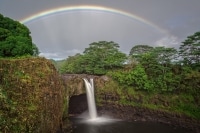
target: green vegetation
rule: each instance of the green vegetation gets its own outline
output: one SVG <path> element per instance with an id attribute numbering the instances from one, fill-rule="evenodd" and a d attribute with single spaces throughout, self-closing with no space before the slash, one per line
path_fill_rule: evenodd
<path id="1" fill-rule="evenodd" d="M 200 32 L 197 32 L 192 35 L 187 37 L 187 38 L 180 47 L 180 49 L 179 53 L 182 58 L 183 58 L 182 63 L 183 61 L 184 65 L 192 66 L 194 69 L 198 69 L 199 71 L 200 63 Z"/>
<path id="2" fill-rule="evenodd" d="M 174 48 L 158 47 L 154 47 L 146 45 L 137 45 L 132 48 L 128 57 L 117 49 L 120 47 L 113 42 L 106 42 L 104 41 L 92 43 L 89 48 L 86 48 L 82 55 L 79 53 L 74 56 L 67 58 L 59 70 L 63 73 L 82 73 L 98 75 L 107 75 L 115 80 L 115 84 L 120 84 L 115 87 L 116 85 L 107 85 L 111 87 L 109 87 L 103 91 L 111 92 L 120 96 L 121 103 L 126 104 L 135 105 L 135 102 L 131 102 L 130 98 L 131 99 L 138 99 L 138 97 L 142 97 L 143 102 L 138 106 L 144 106 L 149 108 L 166 110 L 174 112 L 183 113 L 189 116 L 200 119 L 200 101 L 199 97 L 200 93 L 200 61 L 199 63 L 200 55 L 200 32 L 196 32 L 185 40 L 178 50 Z M 150 101 L 154 99 L 157 95 L 159 99 L 165 102 L 156 104 Z"/>
<path id="3" fill-rule="evenodd" d="M 105 98 L 105 94 L 106 95 L 112 98 L 108 98 L 106 102 L 112 103 L 113 104 L 128 105 L 132 106 L 143 107 L 164 112 L 167 112 L 171 114 L 178 115 L 184 115 L 195 119 L 200 120 L 200 114 L 199 97 L 192 95 L 193 94 L 182 93 L 176 94 L 178 93 L 164 93 L 150 92 L 138 90 L 134 89 L 134 87 L 124 86 L 118 84 L 117 81 L 113 80 L 109 80 L 109 82 L 106 82 L 104 86 L 100 86 L 96 81 L 96 86 L 99 87 L 95 90 L 97 91 L 96 93 L 97 105 L 100 106 L 104 103 L 105 103 L 105 101 L 101 101 Z"/>
<path id="4" fill-rule="evenodd" d="M 29 29 L 25 26 L 17 21 L 15 21 L 0 14 L 0 57 L 16 57 L 20 56 L 29 55 L 37 56 L 39 53 L 39 51 L 35 44 L 32 43 L 32 39 L 31 38 Z"/>
<path id="5" fill-rule="evenodd" d="M 91 43 L 89 48 L 86 48 L 83 54 L 76 54 L 75 56 L 71 56 L 67 59 L 65 64 L 60 68 L 61 73 L 83 73 L 101 75 L 105 74 L 110 70 L 112 70 L 116 68 L 122 68 L 124 61 L 125 63 L 126 56 L 125 54 L 119 51 L 119 45 L 116 43 L 112 42 L 100 41 L 101 42 L 97 42 Z"/>
<path id="6" fill-rule="evenodd" d="M 0 132 L 18 133 L 39 132 L 56 132 L 62 119 L 62 117 L 66 110 L 64 110 L 64 102 L 66 107 L 67 98 L 66 97 L 67 93 L 64 88 L 63 83 L 54 67 L 51 62 L 43 58 L 32 58 L 28 58 L 12 59 L 0 59 Z"/>
<path id="7" fill-rule="evenodd" d="M 86 48 L 82 55 L 79 53 L 66 59 L 62 66 L 58 69 L 63 73 L 74 73 L 78 74 L 83 73 L 87 74 L 102 75 L 106 74 L 110 76 L 123 86 L 131 86 L 137 90 L 145 90 L 149 92 L 170 93 L 177 93 L 182 92 L 197 95 L 200 93 L 199 86 L 200 77 L 199 74 L 200 69 L 199 65 L 200 45 L 200 32 L 198 32 L 193 35 L 189 36 L 183 43 L 178 51 L 174 48 L 158 47 L 153 47 L 146 45 L 137 45 L 132 48 L 128 57 L 119 50 L 119 45 L 113 42 L 108 42 L 104 41 L 96 42 L 90 44 L 89 48 Z"/>

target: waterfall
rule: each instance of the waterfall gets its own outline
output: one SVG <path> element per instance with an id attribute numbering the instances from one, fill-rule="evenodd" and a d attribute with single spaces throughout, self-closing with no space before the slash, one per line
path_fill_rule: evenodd
<path id="1" fill-rule="evenodd" d="M 85 82 L 86 92 L 88 105 L 89 115 L 91 119 L 93 119 L 97 118 L 97 113 L 95 101 L 94 90 L 94 86 L 93 79 L 90 79 L 90 83 L 86 78 L 83 78 L 84 82 Z"/>

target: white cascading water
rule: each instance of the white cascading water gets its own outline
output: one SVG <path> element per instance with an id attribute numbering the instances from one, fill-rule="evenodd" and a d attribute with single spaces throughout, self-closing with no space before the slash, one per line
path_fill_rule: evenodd
<path id="1" fill-rule="evenodd" d="M 96 119 L 97 117 L 97 113 L 95 101 L 94 90 L 94 86 L 93 79 L 90 79 L 90 83 L 86 78 L 83 78 L 84 82 L 85 82 L 86 92 L 87 97 L 88 107 L 90 119 Z"/>

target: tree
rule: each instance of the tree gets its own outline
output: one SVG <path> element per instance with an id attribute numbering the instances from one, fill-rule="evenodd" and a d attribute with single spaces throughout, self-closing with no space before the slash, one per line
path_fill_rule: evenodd
<path id="1" fill-rule="evenodd" d="M 32 38 L 31 40 L 30 32 L 28 28 L 22 24 L 9 18 L 5 17 L 4 16 L 0 14 L 0 57 L 13 57 L 27 55 L 33 55 L 35 56 L 39 54 L 39 51 L 35 44 L 32 43 Z"/>
<path id="2" fill-rule="evenodd" d="M 146 74 L 144 69 L 141 65 L 137 65 L 136 67 L 129 72 L 128 72 L 126 77 L 125 75 L 125 81 L 127 82 L 128 86 L 129 84 L 133 86 L 134 88 L 142 90 L 148 90 L 148 91 L 152 89 L 152 87 L 150 87 L 150 86 L 147 75 Z"/>
<path id="3" fill-rule="evenodd" d="M 153 49 L 154 48 L 148 45 L 137 45 L 131 48 L 133 49 L 130 50 L 129 57 L 129 61 L 132 62 L 136 62 L 134 61 L 139 62 L 140 60 L 142 55 L 146 53 L 151 52 Z M 130 61 L 131 60 L 133 61 Z"/>
<path id="4" fill-rule="evenodd" d="M 176 61 L 177 57 L 177 50 L 174 48 L 157 47 L 156 46 L 152 52 L 155 54 L 156 54 L 157 60 L 159 63 L 164 65 L 164 64 L 166 65 L 171 63 L 175 61 Z"/>
<path id="5" fill-rule="evenodd" d="M 137 45 L 133 47 L 132 48 L 130 51 L 129 55 L 138 55 L 143 54 L 148 52 L 152 52 L 150 51 L 154 48 L 148 45 Z"/>
<path id="6" fill-rule="evenodd" d="M 140 63 L 147 69 L 154 69 L 151 73 L 157 72 L 160 71 L 162 72 L 158 73 L 156 74 L 166 74 L 164 73 L 168 70 L 166 69 L 170 69 L 169 67 L 172 63 L 172 62 L 176 61 L 177 57 L 177 50 L 174 48 L 157 47 L 154 48 L 149 52 L 141 55 L 140 59 Z"/>
<path id="7" fill-rule="evenodd" d="M 187 37 L 187 38 L 180 47 L 179 50 L 179 54 L 182 58 L 183 59 L 183 63 L 186 65 L 198 66 L 200 63 L 200 32 L 197 32 L 192 35 Z"/>
<path id="8" fill-rule="evenodd" d="M 64 64 L 62 65 L 60 69 L 61 73 L 81 73 L 85 72 L 82 70 L 84 69 L 81 65 L 82 63 L 83 55 L 79 54 L 77 54 L 73 56 L 69 56 L 66 60 Z"/>
<path id="9" fill-rule="evenodd" d="M 89 48 L 86 48 L 84 52 L 84 58 L 87 65 L 85 66 L 86 70 L 87 73 L 94 74 L 105 74 L 108 70 L 122 67 L 127 58 L 125 54 L 119 51 L 119 45 L 116 43 L 111 41 L 109 42 L 105 41 L 101 41 L 99 42 L 94 42 L 90 44 Z"/>
<path id="10" fill-rule="evenodd" d="M 119 46 L 117 43 L 104 41 L 99 41 L 101 42 L 94 42 L 88 45 L 90 46 L 84 50 L 83 54 L 78 54 L 74 56 L 69 57 L 66 61 L 64 65 L 62 67 L 62 73 L 80 73 L 95 74 L 99 75 L 106 74 L 109 70 L 123 67 L 124 63 L 126 60 L 126 55 L 123 53 L 119 51 Z"/>
<path id="11" fill-rule="evenodd" d="M 147 72 L 148 78 L 150 83 L 154 85 L 154 90 L 165 91 L 171 91 L 175 90 L 176 86 L 176 79 L 174 78 L 174 74 L 172 73 L 172 69 L 171 67 L 174 61 L 176 60 L 177 56 L 177 50 L 173 48 L 157 47 L 156 47 L 152 49 L 151 52 L 146 53 L 141 55 L 140 60 L 140 62 L 145 69 L 146 74 Z"/>
<path id="12" fill-rule="evenodd" d="M 131 86 L 136 89 L 139 90 L 153 91 L 154 87 L 154 86 L 150 81 L 149 79 L 148 81 L 148 77 L 143 67 L 139 64 L 133 68 L 129 70 L 125 70 L 123 69 L 115 71 L 111 71 L 107 74 L 110 76 L 114 79 L 119 83 L 122 85 L 129 86 Z"/>
<path id="13" fill-rule="evenodd" d="M 6 29 L 0 27 L 0 41 L 5 41 L 6 38 L 11 35 L 10 31 Z"/>
<path id="14" fill-rule="evenodd" d="M 39 51 L 38 46 L 37 48 L 36 44 L 33 44 L 32 47 L 33 52 L 33 56 L 38 56 L 40 52 Z"/>

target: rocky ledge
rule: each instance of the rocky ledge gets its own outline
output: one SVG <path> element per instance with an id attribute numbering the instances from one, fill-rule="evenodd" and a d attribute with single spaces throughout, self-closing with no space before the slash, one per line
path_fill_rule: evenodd
<path id="1" fill-rule="evenodd" d="M 115 104 L 111 103 L 105 103 L 98 107 L 99 116 L 100 115 L 107 115 L 111 117 L 128 121 L 150 121 L 162 123 L 170 125 L 176 127 L 181 127 L 187 129 L 185 130 L 190 130 L 195 133 L 200 133 L 200 121 L 196 120 L 186 116 L 178 114 L 173 114 L 168 112 L 156 110 L 152 110 L 145 108 L 131 106 Z"/>

